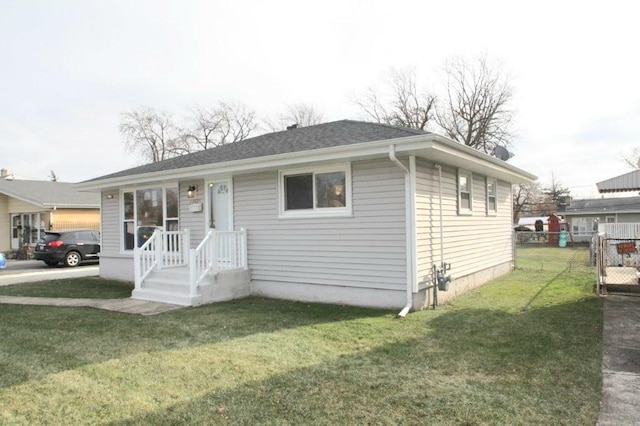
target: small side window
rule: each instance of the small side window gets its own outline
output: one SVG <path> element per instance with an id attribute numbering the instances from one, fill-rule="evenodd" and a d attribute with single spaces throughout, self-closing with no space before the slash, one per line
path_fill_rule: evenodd
<path id="1" fill-rule="evenodd" d="M 472 189 L 473 185 L 472 173 L 461 169 L 458 169 L 458 214 L 471 214 L 473 207 L 472 203 L 473 197 Z"/>
<path id="2" fill-rule="evenodd" d="M 486 193 L 487 197 L 486 201 L 487 207 L 487 215 L 493 215 L 497 214 L 497 179 L 487 178 L 486 183 Z"/>

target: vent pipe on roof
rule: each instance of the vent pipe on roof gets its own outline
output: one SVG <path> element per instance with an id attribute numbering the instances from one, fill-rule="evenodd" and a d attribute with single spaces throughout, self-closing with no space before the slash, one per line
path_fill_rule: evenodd
<path id="1" fill-rule="evenodd" d="M 298 126 L 298 124 L 296 123 L 286 127 L 287 130 L 292 130 L 297 128 Z"/>

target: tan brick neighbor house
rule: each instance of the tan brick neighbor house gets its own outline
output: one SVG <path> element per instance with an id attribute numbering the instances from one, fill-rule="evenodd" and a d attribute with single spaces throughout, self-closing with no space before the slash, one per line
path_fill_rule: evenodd
<path id="1" fill-rule="evenodd" d="M 98 194 L 79 191 L 73 187 L 73 183 L 31 180 L 10 179 L 6 169 L 2 169 L 0 181 L 0 252 L 7 253 L 17 251 L 22 247 L 35 244 L 41 237 L 45 231 L 78 228 L 100 229 L 100 198 Z"/>

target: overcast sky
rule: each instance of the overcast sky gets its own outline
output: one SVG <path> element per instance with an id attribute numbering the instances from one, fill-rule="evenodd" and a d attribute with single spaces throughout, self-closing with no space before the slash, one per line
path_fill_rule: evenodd
<path id="1" fill-rule="evenodd" d="M 178 118 L 190 104 L 210 105 L 220 101 L 239 100 L 256 110 L 260 116 L 277 115 L 286 105 L 298 102 L 313 105 L 327 121 L 366 118 L 352 100 L 371 86 L 382 86 L 391 68 L 415 70 L 419 82 L 434 91 L 441 90 L 441 70 L 446 59 L 455 56 L 471 58 L 486 54 L 513 78 L 517 136 L 511 149 L 516 155 L 509 162 L 538 176 L 542 183 L 549 183 L 552 174 L 577 197 L 597 196 L 594 183 L 631 170 L 620 159 L 640 142 L 640 63 L 637 12 L 632 2 L 506 1 L 341 1 L 161 0 L 90 1 L 82 0 L 0 0 L 0 166 L 21 178 L 46 179 L 52 169 L 62 181 L 77 182 L 138 165 L 140 160 L 125 154 L 118 128 L 121 113 L 143 104 L 175 113 Z"/>

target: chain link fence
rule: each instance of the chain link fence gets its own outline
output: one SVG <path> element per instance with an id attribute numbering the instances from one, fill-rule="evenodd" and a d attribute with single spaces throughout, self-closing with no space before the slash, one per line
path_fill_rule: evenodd
<path id="1" fill-rule="evenodd" d="M 596 266 L 596 243 L 595 234 L 571 234 L 567 232 L 539 232 L 519 231 L 514 234 L 515 262 L 515 268 L 525 270 L 555 272 L 559 273 L 578 268 L 585 271 Z"/>
<path id="2" fill-rule="evenodd" d="M 597 261 L 598 267 L 598 278 L 599 290 L 604 293 L 610 291 L 640 292 L 640 239 L 632 238 L 612 238 L 607 234 L 602 234 L 597 237 L 598 255 Z"/>

